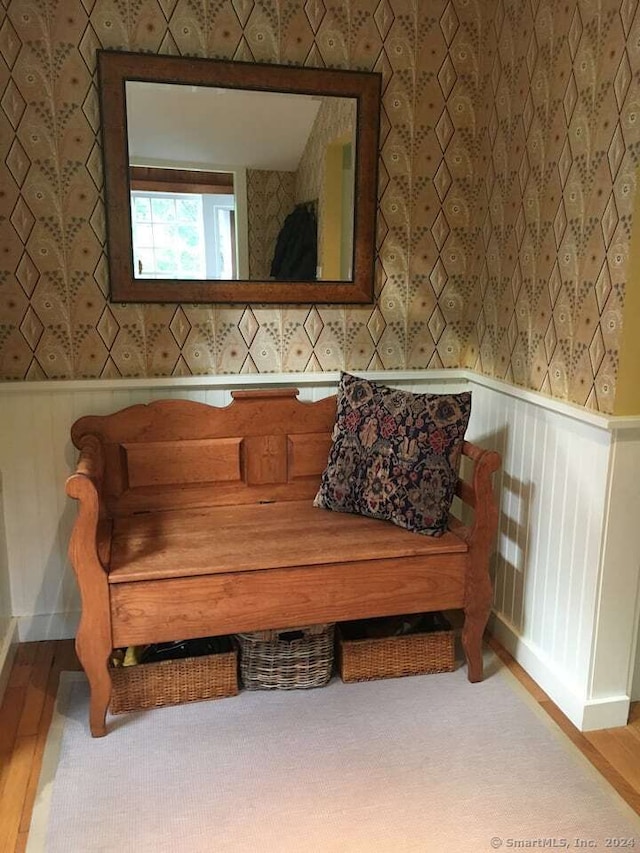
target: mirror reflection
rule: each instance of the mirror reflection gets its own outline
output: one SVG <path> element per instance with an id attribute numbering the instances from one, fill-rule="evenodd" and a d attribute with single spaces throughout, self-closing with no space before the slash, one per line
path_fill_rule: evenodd
<path id="1" fill-rule="evenodd" d="M 99 49 L 98 66 L 110 298 L 114 302 L 333 304 L 368 304 L 373 300 L 374 282 L 381 75 L 374 72 L 264 64 Z"/>
<path id="2" fill-rule="evenodd" d="M 353 281 L 357 98 L 127 80 L 125 86 L 133 264 L 134 278 L 144 280 Z"/>

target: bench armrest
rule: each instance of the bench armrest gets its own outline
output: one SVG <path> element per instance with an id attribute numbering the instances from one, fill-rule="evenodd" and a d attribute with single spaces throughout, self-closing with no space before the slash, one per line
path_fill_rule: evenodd
<path id="1" fill-rule="evenodd" d="M 471 527 L 462 527 L 456 531 L 471 543 L 478 544 L 478 540 L 482 540 L 485 549 L 490 548 L 497 530 L 498 518 L 498 509 L 492 484 L 492 474 L 500 468 L 501 462 L 500 454 L 495 451 L 483 449 L 465 440 L 462 450 L 463 455 L 471 460 L 473 466 L 470 483 L 460 478 L 456 490 L 457 497 L 474 510 L 474 520 Z"/>
<path id="2" fill-rule="evenodd" d="M 101 483 L 104 470 L 104 457 L 100 440 L 96 435 L 88 434 L 80 438 L 78 446 L 80 453 L 77 461 L 75 474 L 80 474 L 91 478 L 97 483 Z"/>
<path id="3" fill-rule="evenodd" d="M 98 578 L 104 579 L 106 575 L 105 565 L 108 561 L 109 532 L 110 526 L 100 497 L 104 464 L 101 442 L 95 435 L 85 435 L 81 440 L 79 446 L 80 452 L 75 472 L 66 480 L 66 494 L 79 501 L 79 508 L 69 544 L 69 556 L 80 586 L 81 593 L 84 597 L 83 586 L 87 583 L 93 583 Z"/>
<path id="4" fill-rule="evenodd" d="M 468 442 L 464 442 L 462 454 L 470 459 L 473 465 L 470 482 L 459 480 L 457 495 L 475 511 L 472 526 L 455 531 L 466 540 L 469 547 L 464 596 L 465 620 L 461 637 L 468 663 L 468 677 L 471 682 L 481 681 L 483 676 L 482 651 L 482 639 L 492 605 L 493 591 L 489 570 L 491 553 L 494 549 L 498 524 L 498 507 L 492 486 L 492 475 L 501 465 L 501 455 L 495 451 L 482 449 Z"/>
<path id="5" fill-rule="evenodd" d="M 82 602 L 82 612 L 76 635 L 76 651 L 89 680 L 91 688 L 90 726 L 93 737 L 106 734 L 105 717 L 111 692 L 111 684 L 107 664 L 112 645 L 111 621 L 108 582 L 108 568 L 110 561 L 111 520 L 107 516 L 101 498 L 104 459 L 101 442 L 97 436 L 88 433 L 75 442 L 80 452 L 75 472 L 66 481 L 66 493 L 80 503 L 70 539 L 68 553 L 77 580 Z"/>

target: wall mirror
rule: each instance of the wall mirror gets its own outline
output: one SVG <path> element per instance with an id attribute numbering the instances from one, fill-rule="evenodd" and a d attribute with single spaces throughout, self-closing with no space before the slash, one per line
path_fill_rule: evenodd
<path id="1" fill-rule="evenodd" d="M 102 50 L 98 54 L 111 301 L 120 302 L 370 303 L 373 299 L 380 88 L 382 79 L 378 73 L 259 64 Z"/>

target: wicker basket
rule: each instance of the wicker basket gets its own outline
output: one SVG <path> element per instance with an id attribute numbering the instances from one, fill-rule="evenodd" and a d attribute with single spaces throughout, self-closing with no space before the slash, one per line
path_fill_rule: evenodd
<path id="1" fill-rule="evenodd" d="M 354 682 L 396 677 L 437 673 L 454 671 L 455 665 L 455 651 L 454 634 L 444 617 L 440 617 L 438 630 L 421 630 L 406 635 L 373 637 L 363 636 L 362 623 L 344 623 L 337 626 L 337 657 L 339 674 L 344 682 Z"/>
<path id="2" fill-rule="evenodd" d="M 115 714 L 194 701 L 227 697 L 237 695 L 238 691 L 237 664 L 237 653 L 234 648 L 227 652 L 123 667 L 111 668 L 112 690 L 110 710 Z"/>
<path id="3" fill-rule="evenodd" d="M 240 648 L 240 668 L 242 683 L 248 689 L 291 689 L 321 687 L 331 679 L 334 655 L 334 624 L 301 628 L 239 634 L 235 635 Z"/>

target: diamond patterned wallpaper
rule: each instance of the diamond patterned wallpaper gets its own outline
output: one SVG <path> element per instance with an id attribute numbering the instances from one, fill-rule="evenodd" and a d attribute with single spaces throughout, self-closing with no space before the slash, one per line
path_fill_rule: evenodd
<path id="1" fill-rule="evenodd" d="M 465 366 L 604 411 L 613 407 L 636 165 L 640 152 L 639 120 L 640 20 L 634 0 L 305 0 L 0 0 L 0 257 L 0 378 L 7 380 L 351 369 L 379 369 Z M 96 79 L 96 49 L 100 47 L 378 70 L 383 76 L 376 302 L 371 306 L 125 306 L 109 304 Z"/>
<path id="2" fill-rule="evenodd" d="M 247 170 L 247 199 L 249 262 L 249 277 L 255 279 L 269 279 L 277 239 L 286 217 L 292 210 L 295 204 L 295 172 L 256 170 Z"/>
<path id="3" fill-rule="evenodd" d="M 633 199 L 640 141 L 638 132 L 640 33 L 636 2 L 591 2 L 574 3 L 498 3 L 494 23 L 499 45 L 490 76 L 491 113 L 487 129 L 492 153 L 486 184 L 489 209 L 482 242 L 487 260 L 482 276 L 482 309 L 478 325 L 482 371 L 607 412 L 613 408 Z"/>

